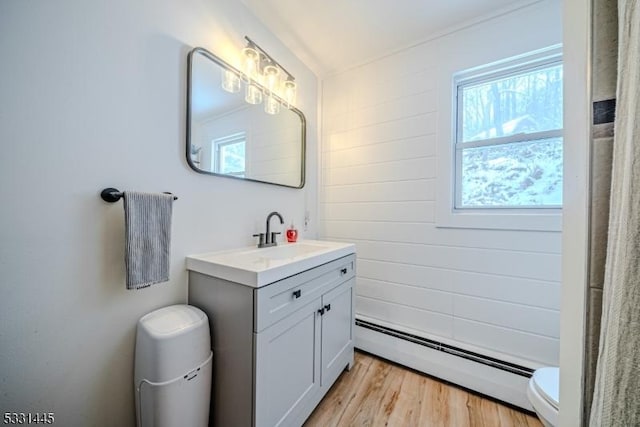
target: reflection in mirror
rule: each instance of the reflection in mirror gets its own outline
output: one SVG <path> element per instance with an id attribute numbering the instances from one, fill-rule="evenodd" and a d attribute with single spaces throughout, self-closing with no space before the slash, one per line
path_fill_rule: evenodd
<path id="1" fill-rule="evenodd" d="M 263 96 L 265 89 L 255 84 L 247 85 L 243 74 L 203 48 L 195 48 L 189 55 L 187 115 L 187 160 L 190 166 L 198 172 L 300 188 L 304 186 L 306 130 L 304 115 L 294 107 L 286 108 L 286 103 L 279 108 L 279 114 L 267 114 L 263 104 L 252 104 L 245 101 L 245 97 L 251 96 L 255 103 L 258 97 L 275 99 L 280 102 L 279 97 Z"/>

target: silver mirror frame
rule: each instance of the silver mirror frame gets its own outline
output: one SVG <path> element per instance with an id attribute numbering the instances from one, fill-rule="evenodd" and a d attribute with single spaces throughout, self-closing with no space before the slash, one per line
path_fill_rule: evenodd
<path id="1" fill-rule="evenodd" d="M 304 187 L 306 174 L 306 119 L 302 111 L 292 106 L 290 110 L 299 116 L 301 123 L 301 169 L 300 184 L 296 186 L 266 181 L 229 175 L 206 171 L 198 168 L 193 162 L 191 155 L 191 121 L 192 117 L 191 104 L 193 97 L 193 87 L 192 83 L 193 75 L 193 59 L 195 54 L 203 55 L 221 67 L 232 71 L 238 75 L 243 75 L 243 73 L 206 49 L 200 47 L 196 47 L 189 52 L 187 62 L 187 88 L 186 111 L 186 159 L 189 166 L 195 171 L 202 174 L 247 181 L 257 182 L 285 187 L 300 189 Z M 264 90 L 265 88 L 257 83 L 253 83 Z"/>

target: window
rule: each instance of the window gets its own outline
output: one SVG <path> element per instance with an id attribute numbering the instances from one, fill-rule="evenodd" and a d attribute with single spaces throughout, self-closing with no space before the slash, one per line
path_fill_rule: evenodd
<path id="1" fill-rule="evenodd" d="M 509 62 L 508 66 L 477 69 L 461 73 L 455 79 L 457 97 L 456 112 L 454 209 L 458 210 L 471 209 L 503 209 L 560 208 L 562 203 L 563 146 L 562 131 L 563 124 L 562 95 L 563 70 L 560 53 L 534 58 L 525 56 Z"/>
<path id="2" fill-rule="evenodd" d="M 245 177 L 245 154 L 246 136 L 244 132 L 238 133 L 219 138 L 213 140 L 212 161 L 212 165 L 214 165 L 214 172 L 222 174 L 231 175 L 241 177 Z"/>

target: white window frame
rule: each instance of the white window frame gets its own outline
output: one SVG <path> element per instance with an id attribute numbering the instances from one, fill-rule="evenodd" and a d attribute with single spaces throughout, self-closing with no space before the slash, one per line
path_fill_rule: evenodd
<path id="1" fill-rule="evenodd" d="M 460 190 L 462 149 L 471 147 L 503 144 L 562 136 L 562 130 L 556 130 L 516 135 L 462 143 L 458 142 L 459 127 L 458 96 L 459 86 L 491 80 L 528 70 L 545 67 L 551 64 L 562 62 L 562 50 L 560 44 L 547 48 L 509 58 L 505 60 L 452 73 L 451 78 L 452 85 L 448 95 L 451 106 L 450 131 L 441 133 L 444 139 L 448 133 L 448 140 L 442 140 L 439 146 L 447 148 L 438 152 L 439 160 L 448 162 L 447 167 L 440 168 L 438 173 L 439 189 L 436 211 L 436 226 L 443 228 L 469 228 L 560 231 L 562 226 L 562 206 L 508 207 L 459 207 L 461 198 Z"/>
<path id="2" fill-rule="evenodd" d="M 246 152 L 246 146 L 247 140 L 245 132 L 239 132 L 237 133 L 214 139 L 212 142 L 211 158 L 211 162 L 214 172 L 221 174 L 220 169 L 220 158 L 221 160 L 220 152 L 222 147 L 240 143 L 245 143 L 245 154 Z M 237 173 L 226 173 L 223 175 L 227 175 L 241 177 L 245 177 L 246 173 L 246 166 L 247 160 L 245 155 L 245 170 Z"/>

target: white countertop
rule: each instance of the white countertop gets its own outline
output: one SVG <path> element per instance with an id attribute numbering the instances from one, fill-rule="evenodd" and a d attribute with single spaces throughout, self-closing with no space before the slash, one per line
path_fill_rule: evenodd
<path id="1" fill-rule="evenodd" d="M 355 253 L 355 244 L 348 243 L 314 240 L 302 240 L 295 243 L 282 243 L 277 246 L 266 248 L 258 248 L 254 246 L 187 256 L 187 266 L 188 270 L 254 287 L 266 285 L 339 258 Z"/>

